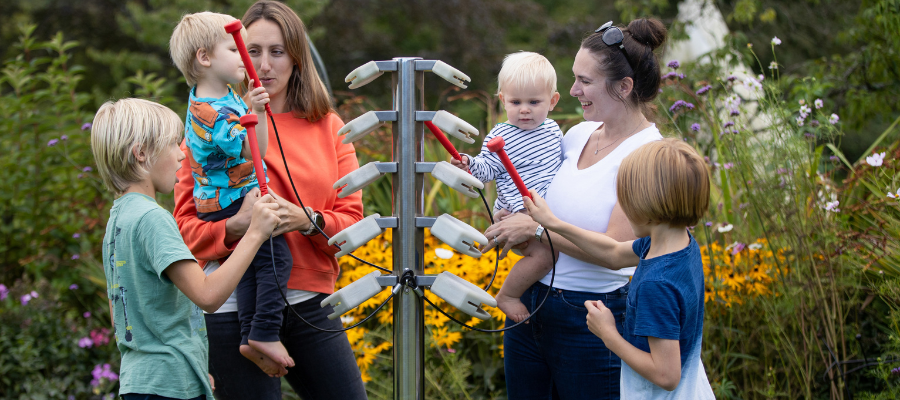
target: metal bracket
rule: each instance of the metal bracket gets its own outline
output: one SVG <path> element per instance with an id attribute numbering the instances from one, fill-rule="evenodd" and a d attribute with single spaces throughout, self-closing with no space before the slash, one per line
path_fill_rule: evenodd
<path id="1" fill-rule="evenodd" d="M 434 170 L 435 166 L 438 163 L 434 162 L 416 162 L 415 165 L 415 172 L 418 173 L 430 173 Z"/>
<path id="2" fill-rule="evenodd" d="M 437 218 L 435 217 L 416 217 L 415 220 L 415 224 L 417 228 L 430 228 L 434 225 Z"/>
<path id="3" fill-rule="evenodd" d="M 432 121 L 435 116 L 437 112 L 438 111 L 416 111 L 415 114 L 415 118 L 417 122 L 419 122 Z"/>
<path id="4" fill-rule="evenodd" d="M 436 63 L 436 60 L 416 60 L 415 63 L 415 70 L 418 71 L 431 71 L 434 67 Z"/>
<path id="5" fill-rule="evenodd" d="M 377 165 L 377 169 L 379 173 L 396 173 L 398 170 L 398 162 L 379 162 Z"/>
<path id="6" fill-rule="evenodd" d="M 376 65 L 379 71 L 386 72 L 393 72 L 398 70 L 398 62 L 394 60 L 387 60 L 385 61 L 375 61 Z"/>
<path id="7" fill-rule="evenodd" d="M 393 275 L 385 275 L 383 276 L 377 276 L 376 280 L 380 286 L 393 286 L 397 284 L 398 282 L 398 277 Z"/>
<path id="8" fill-rule="evenodd" d="M 377 223 L 379 228 L 383 229 L 390 228 L 398 228 L 399 226 L 398 217 L 380 217 L 375 219 Z"/>

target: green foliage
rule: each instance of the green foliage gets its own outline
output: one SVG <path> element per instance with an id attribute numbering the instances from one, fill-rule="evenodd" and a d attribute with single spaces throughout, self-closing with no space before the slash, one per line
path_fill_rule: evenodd
<path id="1" fill-rule="evenodd" d="M 95 308 L 93 315 L 86 317 L 82 314 L 85 308 L 75 309 L 66 303 L 78 303 L 84 296 L 92 296 L 82 289 L 68 290 L 58 296 L 48 284 L 33 285 L 24 282 L 10 290 L 9 297 L 0 301 L 0 397 L 7 399 L 63 399 L 69 397 L 79 399 L 98 399 L 98 395 L 117 392 L 117 382 L 108 379 L 92 384 L 92 369 L 102 364 L 118 364 L 119 355 L 115 345 L 115 340 L 107 330 L 105 334 L 100 330 L 109 324 L 108 315 Z M 90 331 L 94 331 L 94 337 L 112 340 L 104 344 L 81 348 L 78 344 L 80 339 L 91 337 Z M 40 294 L 25 305 L 20 304 L 20 297 L 33 292 Z"/>

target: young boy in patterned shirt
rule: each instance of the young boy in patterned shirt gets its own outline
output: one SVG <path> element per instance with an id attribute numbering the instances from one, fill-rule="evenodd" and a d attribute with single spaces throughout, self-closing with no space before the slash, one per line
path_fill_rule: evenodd
<path id="1" fill-rule="evenodd" d="M 207 12 L 185 15 L 176 27 L 170 40 L 170 50 L 173 60 L 191 87 L 188 110 L 185 125 L 185 140 L 194 180 L 194 199 L 199 218 L 206 221 L 220 221 L 236 215 L 251 189 L 260 187 L 253 167 L 247 132 L 239 123 L 239 118 L 250 111 L 244 101 L 232 90 L 232 86 L 245 80 L 246 71 L 233 38 L 225 32 L 224 26 L 236 19 L 226 15 Z M 279 338 L 283 315 L 284 303 L 278 291 L 285 292 L 292 265 L 292 258 L 284 236 L 272 238 L 272 248 L 266 244 L 257 249 L 256 256 L 237 288 L 238 317 L 241 324 L 241 353 L 258 364 L 262 354 L 284 367 L 292 367 L 294 363 Z M 257 141 L 263 158 L 266 152 L 268 140 L 265 106 L 269 101 L 269 96 L 261 86 L 250 91 L 248 95 L 254 112 L 261 123 L 256 128 Z"/>

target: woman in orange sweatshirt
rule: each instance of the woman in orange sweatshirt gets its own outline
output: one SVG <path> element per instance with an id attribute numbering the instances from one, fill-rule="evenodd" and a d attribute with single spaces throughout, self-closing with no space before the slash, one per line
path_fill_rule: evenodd
<path id="1" fill-rule="evenodd" d="M 314 221 L 330 237 L 363 218 L 360 192 L 339 199 L 331 184 L 359 167 L 352 144 L 342 144 L 336 133 L 344 124 L 333 110 L 330 97 L 314 68 L 304 24 L 291 9 L 279 2 L 262 0 L 250 7 L 241 20 L 247 31 L 247 47 L 262 84 L 270 96 L 270 105 L 294 186 Z M 216 384 L 217 399 L 281 399 L 279 376 L 283 376 L 302 398 L 365 399 L 366 393 L 346 334 L 321 332 L 309 327 L 286 310 L 280 339 L 297 365 L 287 370 L 260 353 L 240 347 L 240 329 L 234 295 L 215 313 L 206 315 L 210 354 L 209 367 Z M 280 151 L 267 151 L 265 158 L 269 190 L 279 202 L 281 223 L 274 234 L 284 235 L 293 258 L 287 293 L 288 303 L 309 322 L 326 329 L 341 329 L 340 320 L 327 320 L 331 307 L 319 308 L 320 301 L 333 291 L 340 269 L 334 255 L 338 250 L 315 228 L 296 198 Z M 240 212 L 224 221 L 210 222 L 199 220 L 192 194 L 194 185 L 190 157 L 186 157 L 178 174 L 179 181 L 175 189 L 175 217 L 187 245 L 208 274 L 218 268 L 218 261 L 228 257 L 248 228 L 254 199 L 259 198 L 258 189 L 248 193 Z M 269 127 L 269 144 L 277 143 L 271 121 Z"/>

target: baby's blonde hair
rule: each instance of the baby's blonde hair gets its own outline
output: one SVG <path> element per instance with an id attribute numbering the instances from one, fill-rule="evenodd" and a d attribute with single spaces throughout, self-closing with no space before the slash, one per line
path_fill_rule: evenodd
<path id="1" fill-rule="evenodd" d="M 669 138 L 644 144 L 623 159 L 618 170 L 616 190 L 619 203 L 629 220 L 637 224 L 654 223 L 667 223 L 674 227 L 694 226 L 707 213 L 709 202 L 710 183 L 706 164 L 693 147 L 677 139 Z"/>
<path id="2" fill-rule="evenodd" d="M 202 76 L 203 72 L 196 63 L 196 53 L 201 49 L 205 49 L 210 57 L 219 41 L 228 39 L 229 35 L 225 31 L 225 25 L 237 19 L 228 15 L 210 12 L 201 12 L 183 16 L 173 32 L 169 44 L 171 57 L 176 66 L 183 74 L 189 86 L 193 87 Z M 245 35 L 243 27 L 240 34 Z"/>
<path id="3" fill-rule="evenodd" d="M 103 104 L 94 117 L 91 129 L 91 147 L 97 167 L 103 182 L 108 189 L 118 194 L 125 192 L 132 183 L 141 181 L 148 170 L 166 147 L 181 142 L 183 124 L 177 114 L 161 104 L 136 98 L 127 98 Z M 149 157 L 143 165 L 136 159 L 132 149 L 143 150 Z"/>
<path id="4" fill-rule="evenodd" d="M 537 53 L 522 51 L 505 56 L 501 69 L 498 75 L 498 93 L 502 92 L 504 87 L 511 87 L 523 88 L 527 86 L 543 87 L 547 89 L 551 95 L 557 92 L 557 78 L 555 70 L 552 64 L 543 56 Z"/>

